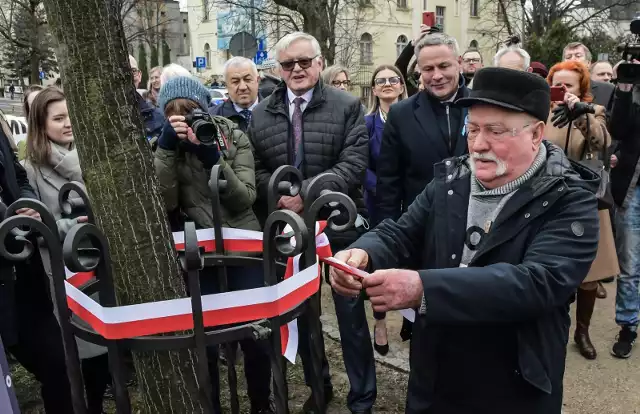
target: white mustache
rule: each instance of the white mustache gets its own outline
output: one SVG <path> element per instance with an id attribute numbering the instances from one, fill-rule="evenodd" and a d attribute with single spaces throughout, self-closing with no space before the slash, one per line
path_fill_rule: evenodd
<path id="1" fill-rule="evenodd" d="M 507 168 L 507 164 L 502 159 L 498 158 L 494 152 L 490 151 L 489 152 L 483 153 L 474 152 L 470 154 L 472 161 L 470 165 L 472 171 L 475 175 L 475 160 L 485 160 L 494 162 L 497 164 L 496 173 L 495 171 L 496 177 L 503 176 L 506 172 Z"/>

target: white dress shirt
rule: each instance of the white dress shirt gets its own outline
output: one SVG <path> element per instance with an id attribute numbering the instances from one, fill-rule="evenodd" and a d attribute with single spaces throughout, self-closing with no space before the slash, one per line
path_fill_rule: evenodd
<path id="1" fill-rule="evenodd" d="M 293 93 L 288 87 L 287 89 L 287 94 L 289 106 L 289 114 L 291 120 L 295 109 L 295 105 L 294 101 L 298 96 Z M 302 113 L 304 112 L 313 95 L 313 88 L 301 96 L 305 100 L 300 105 Z"/>
<path id="2" fill-rule="evenodd" d="M 243 108 L 237 105 L 236 103 L 232 102 L 233 104 L 233 106 L 236 111 L 236 112 L 240 113 L 245 109 L 247 109 L 251 111 L 258 105 L 258 98 L 256 98 L 256 101 L 248 108 Z"/>

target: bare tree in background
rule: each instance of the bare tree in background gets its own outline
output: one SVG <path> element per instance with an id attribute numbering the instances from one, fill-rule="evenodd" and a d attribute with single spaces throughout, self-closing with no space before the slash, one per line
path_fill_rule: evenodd
<path id="1" fill-rule="evenodd" d="M 359 36 L 366 28 L 366 22 L 371 22 L 376 13 L 381 12 L 380 7 L 362 0 L 209 0 L 210 9 L 229 11 L 224 15 L 224 19 L 236 19 L 230 25 L 237 25 L 238 31 L 250 31 L 249 23 L 253 14 L 257 34 L 262 34 L 269 38 L 278 39 L 290 32 L 301 31 L 311 34 L 319 41 L 323 57 L 328 65 L 339 63 L 352 69 L 359 65 Z M 387 0 L 382 3 L 387 5 Z"/>
<path id="2" fill-rule="evenodd" d="M 163 47 L 163 41 L 168 37 L 167 33 L 172 22 L 180 18 L 179 12 L 177 17 L 172 17 L 168 8 L 165 0 L 117 0 L 120 8 L 120 13 L 125 31 L 126 38 L 130 51 L 137 50 L 135 46 L 141 43 L 146 44 L 149 51 L 148 55 L 152 57 L 149 67 L 157 66 L 160 62 L 166 59 L 163 55 L 161 60 L 160 53 L 165 50 Z M 153 56 L 157 57 L 154 62 Z"/>
<path id="3" fill-rule="evenodd" d="M 74 134 L 86 184 L 99 225 L 109 241 L 115 289 L 119 305 L 124 305 L 185 297 L 185 288 L 166 218 L 164 205 L 153 166 L 151 149 L 146 140 L 136 101 L 131 71 L 128 61 L 126 40 L 121 19 L 120 0 L 44 0 L 52 31 L 58 41 L 57 55 L 65 84 L 65 92 L 74 129 Z M 171 413 L 189 414 L 205 412 L 199 401 L 195 369 L 195 354 L 184 351 L 134 352 L 134 359 L 142 400 L 136 408 L 144 414 Z"/>
<path id="4" fill-rule="evenodd" d="M 48 31 L 47 20 L 42 0 L 0 0 L 0 42 L 4 47 L 3 66 L 19 78 L 28 77 L 30 83 L 39 83 L 39 74 L 41 69 L 46 73 L 56 72 L 57 68 L 55 58 L 52 51 L 53 43 Z"/>
<path id="5" fill-rule="evenodd" d="M 543 37 L 558 21 L 571 32 L 581 35 L 598 35 L 602 32 L 602 28 L 613 24 L 610 15 L 613 11 L 622 8 L 632 7 L 638 4 L 638 0 L 487 0 L 483 1 L 475 0 L 467 0 L 465 5 L 474 11 L 474 5 L 480 20 L 476 28 L 480 35 L 489 37 L 497 46 L 511 36 L 518 35 L 524 40 L 532 36 L 539 38 Z"/>

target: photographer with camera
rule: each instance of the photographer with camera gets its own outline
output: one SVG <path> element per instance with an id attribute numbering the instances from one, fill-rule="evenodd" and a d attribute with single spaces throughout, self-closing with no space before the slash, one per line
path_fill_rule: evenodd
<path id="1" fill-rule="evenodd" d="M 193 221 L 199 229 L 213 227 L 212 194 L 209 186 L 210 170 L 215 164 L 220 165 L 227 184 L 226 190 L 220 193 L 222 226 L 226 227 L 261 231 L 260 227 L 252 208 L 256 195 L 254 159 L 248 138 L 234 123 L 223 117 L 211 116 L 207 113 L 210 96 L 206 88 L 194 77 L 181 76 L 169 80 L 162 86 L 158 99 L 161 108 L 168 119 L 159 138 L 154 162 L 173 231 L 181 230 L 185 221 Z M 240 341 L 244 356 L 244 366 L 252 414 L 273 412 L 270 406 L 270 389 L 271 371 L 267 343 L 248 339 Z M 264 286 L 262 265 L 253 267 L 228 267 L 228 282 L 230 291 L 256 288 Z M 213 387 L 214 411 L 220 414 L 218 360 L 218 350 L 216 346 L 207 347 L 209 368 Z M 218 268 L 205 268 L 201 273 L 201 289 L 203 295 L 219 292 Z"/>
<path id="2" fill-rule="evenodd" d="M 590 92 L 590 76 L 588 67 L 580 61 L 570 60 L 555 64 L 550 70 L 547 80 L 552 88 L 552 105 L 544 135 L 546 139 L 564 149 L 568 158 L 578 162 L 598 157 L 612 142 L 606 127 L 605 107 L 592 104 L 593 97 Z M 589 337 L 589 327 L 597 296 L 598 281 L 614 276 L 619 273 L 611 221 L 608 210 L 598 210 L 600 226 L 598 253 L 587 276 L 577 291 L 576 324 L 574 339 L 582 356 L 591 360 L 596 358 L 597 352 Z M 554 96 L 554 91 L 560 92 L 561 102 Z"/>
<path id="3" fill-rule="evenodd" d="M 640 308 L 640 298 L 638 288 L 640 284 L 640 255 L 640 193 L 640 189 L 637 185 L 640 155 L 640 76 L 636 79 L 628 78 L 619 71 L 620 65 L 615 65 L 613 77 L 619 80 L 613 98 L 609 129 L 614 140 L 618 141 L 617 152 L 612 156 L 611 191 L 615 202 L 618 207 L 616 214 L 616 238 L 621 272 L 617 282 L 616 309 L 616 322 L 621 328 L 612 350 L 612 355 L 619 358 L 628 358 L 637 336 Z M 640 55 L 630 61 L 635 65 L 640 65 Z"/>

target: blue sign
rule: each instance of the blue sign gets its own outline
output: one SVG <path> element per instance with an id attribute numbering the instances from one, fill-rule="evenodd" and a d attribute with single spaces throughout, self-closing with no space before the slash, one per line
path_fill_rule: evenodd
<path id="1" fill-rule="evenodd" d="M 206 66 L 206 58 L 204 57 L 196 57 L 196 68 L 201 69 L 205 68 Z"/>
<path id="2" fill-rule="evenodd" d="M 46 78 L 46 73 L 44 71 L 40 71 L 39 74 L 39 78 L 42 80 Z"/>
<path id="3" fill-rule="evenodd" d="M 262 37 L 258 39 L 258 51 L 265 51 L 266 49 L 266 39 L 263 37 Z"/>
<path id="4" fill-rule="evenodd" d="M 259 50 L 254 58 L 254 63 L 257 65 L 262 65 L 264 61 L 268 59 L 268 53 L 267 51 Z"/>

